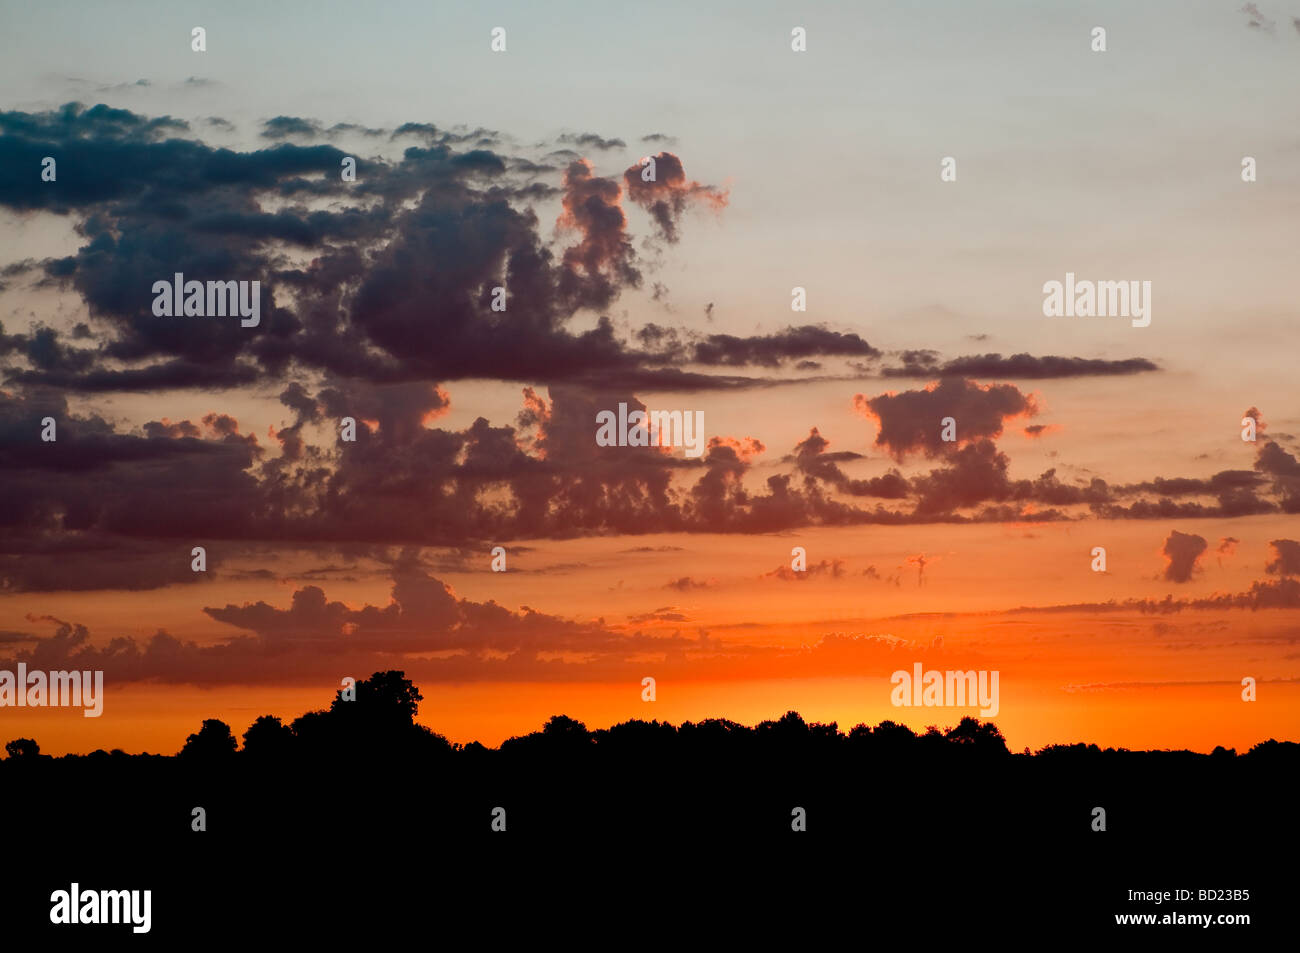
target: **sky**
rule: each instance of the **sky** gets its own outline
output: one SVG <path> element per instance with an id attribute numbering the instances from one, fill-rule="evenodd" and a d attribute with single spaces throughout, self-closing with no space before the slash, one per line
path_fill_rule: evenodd
<path id="1" fill-rule="evenodd" d="M 0 17 L 0 667 L 104 670 L 105 711 L 0 707 L 0 738 L 34 736 L 46 752 L 175 751 L 206 716 L 242 732 L 261 713 L 289 718 L 327 704 L 343 678 L 402 668 L 423 690 L 420 720 L 455 741 L 496 744 L 563 712 L 596 728 L 631 718 L 764 720 L 795 708 L 809 720 L 951 725 L 972 708 L 892 705 L 890 674 L 913 667 L 1000 672 L 999 726 L 1013 749 L 1076 741 L 1141 748 L 1246 748 L 1269 737 L 1300 741 L 1300 418 L 1294 381 L 1300 12 L 1269 3 L 1030 4 L 413 4 L 2 4 Z M 696 457 L 679 447 L 599 446 L 596 415 L 620 405 L 702 414 L 707 444 Z M 1045 283 L 1079 280 L 1150 282 L 1150 322 L 1044 314 Z M 261 319 L 155 314 L 153 283 L 186 279 L 260 282 Z"/>

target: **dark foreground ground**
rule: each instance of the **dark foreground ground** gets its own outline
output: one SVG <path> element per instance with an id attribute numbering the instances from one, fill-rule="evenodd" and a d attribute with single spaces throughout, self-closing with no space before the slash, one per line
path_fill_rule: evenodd
<path id="1" fill-rule="evenodd" d="M 752 728 L 721 721 L 679 726 L 635 722 L 598 733 L 562 718 L 497 750 L 456 747 L 381 707 L 339 707 L 248 740 L 241 751 L 199 733 L 179 756 L 11 757 L 0 763 L 0 811 L 5 828 L 0 923 L 7 939 L 44 932 L 50 949 L 156 945 L 177 949 L 234 939 L 276 939 L 294 950 L 310 936 L 369 950 L 398 935 L 456 948 L 514 943 L 600 947 L 758 943 L 811 949 L 905 941 L 898 949 L 927 949 L 943 939 L 981 950 L 1020 938 L 1071 948 L 1080 937 L 1159 948 L 1248 946 L 1294 933 L 1298 744 L 1267 742 L 1244 754 L 1104 751 L 1080 745 L 1026 755 L 1007 752 L 995 728 L 967 719 L 950 731 L 919 736 L 889 723 L 845 733 L 791 716 Z M 76 881 L 85 889 L 152 889 L 152 929 L 138 936 L 126 925 L 50 925 L 51 893 Z M 1116 914 L 1248 914 L 1252 923 L 1116 925 Z M 1171 891 L 1161 903 L 1130 898 L 1129 891 Z M 193 830 L 195 807 L 205 809 L 206 831 Z M 792 830 L 796 807 L 806 812 L 806 831 Z M 496 808 L 504 808 L 506 830 L 492 830 Z M 1097 807 L 1105 809 L 1105 830 L 1093 830 Z"/>

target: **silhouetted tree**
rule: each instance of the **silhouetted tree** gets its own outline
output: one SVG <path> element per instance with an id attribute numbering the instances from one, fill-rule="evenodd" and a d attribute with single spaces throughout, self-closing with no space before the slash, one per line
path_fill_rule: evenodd
<path id="1" fill-rule="evenodd" d="M 596 730 L 593 734 L 598 744 L 608 744 L 623 747 L 645 748 L 671 744 L 677 731 L 669 722 L 647 721 L 635 719 L 614 725 L 607 729 Z"/>
<path id="2" fill-rule="evenodd" d="M 563 715 L 557 715 L 548 720 L 542 729 L 541 736 L 548 751 L 555 752 L 579 752 L 594 744 L 594 738 L 584 723 Z"/>
<path id="3" fill-rule="evenodd" d="M 333 735 L 331 728 L 331 712 L 322 710 L 307 712 L 295 719 L 290 726 L 296 749 L 304 754 L 316 757 L 329 756 Z"/>
<path id="4" fill-rule="evenodd" d="M 900 753 L 910 748 L 918 738 L 907 726 L 886 720 L 875 727 L 871 734 L 873 748 L 880 751 L 890 753 Z"/>
<path id="5" fill-rule="evenodd" d="M 935 725 L 930 725 L 926 727 L 925 733 L 917 737 L 917 743 L 927 751 L 933 751 L 938 752 L 945 748 L 947 740 L 943 732 Z"/>
<path id="6" fill-rule="evenodd" d="M 583 723 L 564 715 L 556 715 L 549 719 L 540 732 L 534 732 L 522 737 L 513 737 L 502 743 L 501 750 L 529 754 L 544 752 L 548 755 L 565 755 L 589 750 L 596 740 Z"/>
<path id="7" fill-rule="evenodd" d="M 39 746 L 35 740 L 24 738 L 19 738 L 5 743 L 5 750 L 8 758 L 12 759 L 29 758 L 36 758 L 39 754 Z"/>
<path id="8" fill-rule="evenodd" d="M 206 760 L 217 759 L 231 755 L 236 751 L 237 741 L 229 726 L 218 719 L 207 719 L 202 722 L 199 732 L 188 736 L 180 754 L 185 757 Z"/>
<path id="9" fill-rule="evenodd" d="M 280 757 L 288 751 L 294 739 L 294 732 L 287 726 L 283 725 L 280 718 L 272 715 L 262 715 L 245 732 L 243 736 L 243 751 L 257 757 Z"/>
<path id="10" fill-rule="evenodd" d="M 993 722 L 982 723 L 970 716 L 962 717 L 958 725 L 947 731 L 946 740 L 951 743 L 970 746 L 982 753 L 1008 753 L 1005 740 Z"/>
<path id="11" fill-rule="evenodd" d="M 1275 759 L 1290 758 L 1295 758 L 1300 750 L 1300 744 L 1293 742 L 1280 742 L 1272 738 L 1251 747 L 1246 756 L 1255 761 L 1267 760 L 1271 762 Z"/>
<path id="12" fill-rule="evenodd" d="M 784 740 L 796 741 L 801 739 L 807 735 L 808 727 L 802 717 L 796 712 L 791 710 L 776 721 L 769 720 L 761 722 L 755 727 L 755 731 L 761 736 L 770 736 Z"/>
<path id="13" fill-rule="evenodd" d="M 376 673 L 355 685 L 356 695 L 353 701 L 344 701 L 342 689 L 335 695 L 329 713 L 349 717 L 359 715 L 369 722 L 379 724 L 412 725 L 418 713 L 418 704 L 424 698 L 413 682 L 405 677 L 404 671 L 390 671 Z"/>
<path id="14" fill-rule="evenodd" d="M 124 754 L 120 749 L 48 759 L 29 738 L 10 742 L 0 763 L 0 790 L 20 790 L 47 818 L 85 811 L 81 791 L 95 788 L 99 823 L 129 823 L 172 844 L 178 820 L 200 803 L 228 830 L 340 832 L 347 843 L 381 835 L 402 843 L 444 836 L 451 828 L 486 831 L 487 805 L 507 805 L 512 823 L 526 829 L 554 825 L 594 832 L 633 829 L 647 832 L 789 830 L 792 807 L 805 807 L 810 818 L 848 830 L 902 829 L 938 824 L 951 833 L 983 825 L 1049 837 L 1085 830 L 1092 805 L 1103 804 L 1132 831 L 1183 831 L 1198 823 L 1199 800 L 1178 814 L 1172 793 L 1191 790 L 1233 814 L 1240 837 L 1254 836 L 1249 823 L 1262 816 L 1277 824 L 1300 753 L 1300 744 L 1266 741 L 1240 756 L 1220 747 L 1211 756 L 1183 751 L 1128 751 L 1083 744 L 1050 746 L 1033 755 L 1011 757 L 995 724 L 967 717 L 951 728 L 928 727 L 921 735 L 891 720 L 842 732 L 835 723 L 807 723 L 796 711 L 751 727 L 721 718 L 680 724 L 635 719 L 594 731 L 570 716 L 555 715 L 536 731 L 490 750 L 477 742 L 458 746 L 415 720 L 422 696 L 402 672 L 378 672 L 357 685 L 357 700 L 306 713 L 287 726 L 271 714 L 257 718 L 243 735 L 243 756 L 227 724 L 210 718 L 186 742 L 180 757 Z M 259 784 L 286 794 L 275 800 L 247 797 Z M 55 760 L 51 771 L 29 771 L 19 762 Z M 706 792 L 711 807 L 703 811 L 693 792 Z M 954 779 L 960 779 L 961 797 L 953 799 Z"/>
<path id="15" fill-rule="evenodd" d="M 557 715 L 549 719 L 542 729 L 542 734 L 551 739 L 570 739 L 580 741 L 584 743 L 590 739 L 590 733 L 584 723 L 563 715 Z"/>
<path id="16" fill-rule="evenodd" d="M 445 739 L 427 734 L 414 722 L 422 695 L 402 671 L 386 671 L 375 673 L 355 685 L 355 699 L 345 700 L 343 691 L 337 692 L 328 711 L 305 716 L 293 723 L 295 736 L 307 740 L 306 749 L 315 756 L 378 759 L 414 754 L 416 750 L 438 750 L 440 740 L 445 746 Z"/>

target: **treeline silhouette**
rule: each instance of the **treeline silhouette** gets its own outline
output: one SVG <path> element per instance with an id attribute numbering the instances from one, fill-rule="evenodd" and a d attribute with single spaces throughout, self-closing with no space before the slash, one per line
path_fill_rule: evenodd
<path id="1" fill-rule="evenodd" d="M 1277 831 L 1278 817 L 1294 827 L 1289 791 L 1300 757 L 1300 744 L 1268 740 L 1241 754 L 1218 747 L 1212 752 L 1103 750 L 1088 744 L 1053 745 L 1034 753 L 1011 753 L 995 724 L 965 717 L 947 731 L 932 727 L 919 734 L 891 720 L 841 731 L 836 724 L 809 724 L 795 712 L 749 727 L 724 718 L 682 723 L 634 720 L 596 731 L 565 715 L 555 715 L 539 730 L 489 749 L 480 743 L 456 744 L 415 721 L 422 695 L 402 671 L 384 671 L 356 684 L 353 701 L 338 692 L 328 710 L 309 712 L 287 724 L 268 714 L 256 719 L 239 738 L 219 719 L 206 719 L 175 756 L 105 752 L 48 758 L 33 739 L 10 739 L 0 766 L 0 793 L 37 828 L 112 829 L 142 842 L 197 836 L 195 808 L 201 808 L 207 835 L 405 835 L 442 838 L 493 834 L 494 809 L 503 808 L 506 832 L 573 838 L 645 833 L 742 835 L 791 833 L 797 808 L 804 810 L 807 832 L 867 832 L 883 837 L 919 832 L 928 837 L 980 833 L 1005 838 L 1097 839 L 1095 807 L 1105 809 L 1106 836 L 1120 841 L 1165 836 L 1232 837 Z"/>

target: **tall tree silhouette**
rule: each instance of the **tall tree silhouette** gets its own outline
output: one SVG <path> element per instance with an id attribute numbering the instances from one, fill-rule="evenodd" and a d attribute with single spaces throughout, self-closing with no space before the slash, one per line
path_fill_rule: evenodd
<path id="1" fill-rule="evenodd" d="M 993 722 L 982 723 L 970 716 L 962 717 L 958 724 L 946 732 L 946 741 L 971 746 L 982 752 L 995 753 L 1008 753 L 1005 740 Z"/>
<path id="2" fill-rule="evenodd" d="M 272 758 L 282 756 L 290 750 L 294 738 L 292 730 L 287 726 L 283 725 L 280 718 L 272 715 L 262 715 L 243 734 L 243 751 L 256 757 Z"/>
<path id="3" fill-rule="evenodd" d="M 27 758 L 36 758 L 39 754 L 39 746 L 35 740 L 24 738 L 19 738 L 5 743 L 5 750 L 8 758 L 12 759 Z"/>
<path id="4" fill-rule="evenodd" d="M 351 701 L 345 700 L 343 690 L 338 691 L 330 706 L 330 713 L 351 716 L 359 714 L 372 724 L 412 725 L 418 713 L 418 706 L 423 697 L 413 682 L 405 677 L 404 672 L 391 670 L 377 673 L 355 685 L 355 699 Z"/>
<path id="5" fill-rule="evenodd" d="M 237 748 L 237 741 L 229 726 L 218 719 L 205 719 L 197 733 L 188 736 L 180 753 L 183 757 L 199 760 L 218 760 L 234 754 Z"/>

